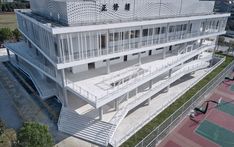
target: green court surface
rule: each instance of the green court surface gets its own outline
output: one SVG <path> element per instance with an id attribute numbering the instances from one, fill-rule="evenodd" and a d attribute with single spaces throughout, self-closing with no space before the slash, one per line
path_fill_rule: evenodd
<path id="1" fill-rule="evenodd" d="M 229 114 L 233 116 L 234 116 L 234 104 L 233 104 L 229 102 L 224 101 L 222 100 L 218 107 L 219 110 Z"/>
<path id="2" fill-rule="evenodd" d="M 213 123 L 209 122 L 211 121 L 204 120 L 196 130 L 196 134 L 197 133 L 202 136 L 212 141 L 217 144 L 218 144 L 223 147 L 234 147 L 234 133 Z"/>

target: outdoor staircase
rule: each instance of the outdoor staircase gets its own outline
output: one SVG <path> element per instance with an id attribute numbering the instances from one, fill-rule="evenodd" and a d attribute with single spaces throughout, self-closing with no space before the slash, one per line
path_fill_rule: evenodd
<path id="1" fill-rule="evenodd" d="M 57 95 L 57 91 L 54 84 L 53 83 L 49 83 L 46 79 L 41 76 L 37 70 L 29 65 L 25 62 L 24 61 L 20 61 L 19 64 L 17 64 L 15 59 L 13 58 L 11 58 L 11 62 L 16 68 L 20 69 L 27 74 L 32 81 L 36 88 L 41 98 L 44 99 Z"/>
<path id="2" fill-rule="evenodd" d="M 156 84 L 155 85 L 157 86 L 153 86 L 149 91 L 144 92 L 136 98 L 134 99 L 135 100 L 128 103 L 126 102 L 125 101 L 123 105 L 115 115 L 110 122 L 111 123 L 115 125 L 117 127 L 114 129 L 118 129 L 117 128 L 121 122 L 128 113 L 131 110 L 145 101 L 151 97 L 156 93 L 162 90 L 179 79 L 185 75 L 195 71 L 201 69 L 205 68 L 209 66 L 209 64 L 210 63 L 198 60 L 196 61 L 194 61 L 187 64 L 183 67 L 174 73 L 172 74 L 171 78 L 169 78 L 162 80 Z M 115 144 L 112 142 L 112 138 L 114 134 L 112 134 L 109 142 L 111 143 L 109 144 Z"/>
<path id="3" fill-rule="evenodd" d="M 74 111 L 71 110 L 67 108 L 64 107 L 61 109 L 60 116 L 58 123 L 58 129 L 61 131 L 71 135 L 75 137 L 80 138 L 98 145 L 103 146 L 107 146 L 109 142 L 110 133 L 111 134 L 113 134 L 113 132 L 115 129 L 115 125 L 105 122 L 86 117 L 80 115 Z"/>

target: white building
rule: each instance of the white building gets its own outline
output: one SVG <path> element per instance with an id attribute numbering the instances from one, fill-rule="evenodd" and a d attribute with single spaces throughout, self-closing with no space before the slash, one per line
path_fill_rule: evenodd
<path id="1" fill-rule="evenodd" d="M 194 84 L 220 64 L 223 60 L 213 55 L 217 36 L 225 33 L 225 27 L 229 14 L 217 14 L 213 13 L 214 2 L 210 1 L 190 0 L 73 0 L 31 0 L 31 10 L 16 10 L 18 27 L 24 38 L 23 42 L 5 44 L 11 62 L 30 76 L 43 99 L 56 95 L 63 105 L 58 123 L 59 130 L 77 137 L 102 146 L 112 145 L 117 147 L 153 118 Z M 177 85 L 178 80 L 191 74 L 195 75 Z M 174 92 L 169 96 L 165 95 L 170 92 Z M 167 93 L 161 93 L 166 89 Z M 9 52 L 14 52 L 13 56 Z"/>

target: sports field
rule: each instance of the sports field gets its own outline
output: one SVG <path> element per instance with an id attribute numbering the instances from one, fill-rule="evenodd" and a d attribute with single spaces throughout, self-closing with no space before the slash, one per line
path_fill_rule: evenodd
<path id="1" fill-rule="evenodd" d="M 218 105 L 214 103 L 209 103 L 208 110 L 206 114 L 200 114 L 195 116 L 193 121 L 187 116 L 168 136 L 157 146 L 162 147 L 234 147 L 234 91 L 233 89 L 234 85 L 234 81 L 229 81 L 227 80 L 222 83 L 219 86 L 209 97 L 208 100 L 220 101 L 219 100 L 221 97 L 222 99 Z"/>
<path id="2" fill-rule="evenodd" d="M 16 28 L 17 24 L 16 26 L 16 18 L 15 14 L 0 14 L 0 28 L 8 27 L 8 28 L 12 29 L 12 30 Z"/>

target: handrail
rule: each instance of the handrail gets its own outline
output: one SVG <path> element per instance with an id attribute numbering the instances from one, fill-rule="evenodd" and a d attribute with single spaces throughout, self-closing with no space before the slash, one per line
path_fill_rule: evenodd
<path id="1" fill-rule="evenodd" d="M 123 43 L 113 47 L 117 47 L 119 46 L 119 50 L 102 49 L 101 51 L 98 51 L 98 49 L 94 49 L 83 52 L 81 53 L 83 54 L 77 54 L 69 55 L 61 57 L 57 57 L 57 63 L 65 63 L 69 62 L 78 61 L 91 58 L 97 57 L 110 54 L 118 53 L 126 51 L 129 51 L 135 48 L 135 49 L 143 47 L 146 47 L 154 45 L 161 44 L 182 39 L 186 39 L 203 35 L 207 35 L 215 33 L 217 33 L 222 30 L 211 30 L 208 32 L 194 32 L 186 34 L 181 33 L 180 35 L 176 34 L 172 35 L 167 35 L 167 38 L 159 36 L 153 39 L 150 37 L 151 38 L 146 40 L 148 41 L 141 40 L 141 43 L 139 39 L 137 42 L 127 43 Z M 130 46 L 127 48 L 123 49 L 120 46 Z M 148 42 L 145 44 L 144 46 L 144 42 Z M 165 37 L 165 34 L 161 34 L 164 35 Z M 142 46 L 139 45 L 141 44 Z"/>
<path id="2" fill-rule="evenodd" d="M 168 120 L 169 122 L 169 119 L 185 106 L 187 106 L 188 103 L 190 103 L 190 101 L 194 101 L 193 99 L 197 97 L 198 94 L 198 97 L 200 93 L 204 91 L 205 88 L 206 90 L 206 87 L 212 83 L 215 84 L 213 83 L 224 76 L 222 75 L 224 75 L 230 70 L 234 63 L 234 61 L 228 65 L 223 71 L 224 72 L 221 72 L 211 81 L 204 86 L 204 88 L 200 89 L 193 97 L 176 111 L 162 123 L 143 139 L 142 140 L 142 141 L 137 144 L 136 147 L 138 147 L 142 145 L 143 145 L 143 141 L 157 130 L 161 127 L 159 126 L 163 126 L 163 124 L 167 122 Z M 225 59 L 225 56 L 223 59 L 223 55 L 221 61 L 218 61 L 220 62 L 216 64 L 212 69 L 214 69 L 218 67 Z M 170 100 L 166 103 L 168 103 L 168 107 L 169 106 L 171 102 L 174 102 Z M 175 120 L 178 118 L 174 118 Z M 189 104 L 191 105 L 194 103 Z M 190 88 L 189 86 L 188 90 Z M 121 139 L 124 140 L 124 138 Z M 163 107 L 165 107 L 164 105 Z M 180 94 L 179 95 L 180 97 Z"/>
<path id="3" fill-rule="evenodd" d="M 82 96 L 97 104 L 98 103 L 108 98 L 109 98 L 109 96 L 119 92 L 119 91 L 128 87 L 142 80 L 147 77 L 154 75 L 163 69 L 167 68 L 174 64 L 174 63 L 178 63 L 179 60 L 180 62 L 182 58 L 185 59 L 190 58 L 190 55 L 195 55 L 193 54 L 205 48 L 210 46 L 210 44 L 207 44 L 202 46 L 197 49 L 193 50 L 186 54 L 182 54 L 178 56 L 174 59 L 160 66 L 155 68 L 154 70 L 150 69 L 149 72 L 144 72 L 143 74 L 139 74 L 133 79 L 128 81 L 123 84 L 117 86 L 111 89 L 106 90 L 106 94 L 102 97 L 98 98 L 96 95 L 91 93 L 80 86 L 76 85 L 75 82 L 71 81 L 68 79 L 66 79 L 66 84 L 72 86 L 69 88 L 71 88 L 81 95 Z"/>
<path id="4" fill-rule="evenodd" d="M 179 78 L 186 74 L 205 67 L 209 66 L 209 64 L 205 62 L 199 61 L 194 61 L 194 63 L 188 63 L 188 65 L 186 65 L 181 69 L 177 71 L 168 79 L 167 79 L 161 83 L 145 93 L 143 93 L 136 98 L 133 102 L 127 103 L 123 106 L 121 110 L 119 110 L 116 114 L 111 120 L 110 122 L 117 126 L 115 127 L 117 128 L 122 119 L 123 119 L 128 112 L 129 111 L 141 103 L 145 101 L 145 99 L 149 98 L 150 97 L 154 94 L 155 94 L 155 91 L 159 91 L 161 90 L 175 81 Z M 119 112 L 121 112 L 120 114 L 119 116 Z M 112 139 L 111 137 L 110 139 Z"/>
<path id="5" fill-rule="evenodd" d="M 116 87 L 115 87 L 111 90 L 107 90 L 106 95 L 103 97 L 98 99 L 98 102 L 101 101 L 109 96 L 115 94 L 113 93 L 118 93 L 119 91 L 130 86 L 130 85 L 134 84 L 139 81 L 145 78 L 146 77 L 150 77 L 148 76 L 154 75 L 159 71 L 168 67 L 174 64 L 175 63 L 177 63 L 177 61 L 181 61 L 181 59 L 186 59 L 191 57 L 188 56 L 192 55 L 198 51 L 201 50 L 206 47 L 211 46 L 209 45 L 204 45 L 200 47 L 199 48 L 192 51 L 187 54 L 182 54 L 176 57 L 176 60 L 173 60 L 160 66 L 161 67 L 157 67 L 152 71 L 150 68 L 150 72 L 147 72 L 141 75 L 137 76 L 136 77 L 134 80 L 130 80 L 126 82 L 126 84 L 119 85 Z"/>
<path id="6" fill-rule="evenodd" d="M 152 114 L 143 122 L 138 123 L 134 128 L 136 129 L 133 129 L 129 130 L 126 134 L 128 135 L 126 135 L 119 140 L 118 139 L 118 143 L 122 143 L 124 141 L 122 140 L 126 140 L 127 136 L 128 137 L 135 132 L 136 132 L 137 128 L 138 128 L 143 125 L 147 122 L 149 121 L 147 120 L 151 120 L 151 118 L 155 117 L 155 115 L 160 113 L 161 112 L 166 108 L 172 103 L 173 103 L 175 99 L 173 98 L 167 101 L 167 102 L 163 104 L 159 110 L 159 111 L 156 112 Z M 225 57 L 221 57 L 223 58 L 211 69 L 214 69 L 220 65 L 225 59 Z M 114 143 L 116 147 L 117 145 L 117 141 L 115 139 Z M 187 89 L 191 88 L 192 84 L 191 86 L 187 88 Z M 180 96 L 180 95 L 181 94 L 177 95 Z M 166 122 L 166 121 L 167 120 L 163 121 Z M 162 122 L 161 126 L 163 124 Z M 153 132 L 154 131 L 150 132 L 153 133 Z M 155 129 L 156 130 L 158 127 Z M 150 135 L 149 133 L 148 136 Z M 186 105 L 185 103 L 184 105 Z M 170 118 L 169 116 L 168 118 Z M 234 64 L 234 61 L 233 62 Z"/>

